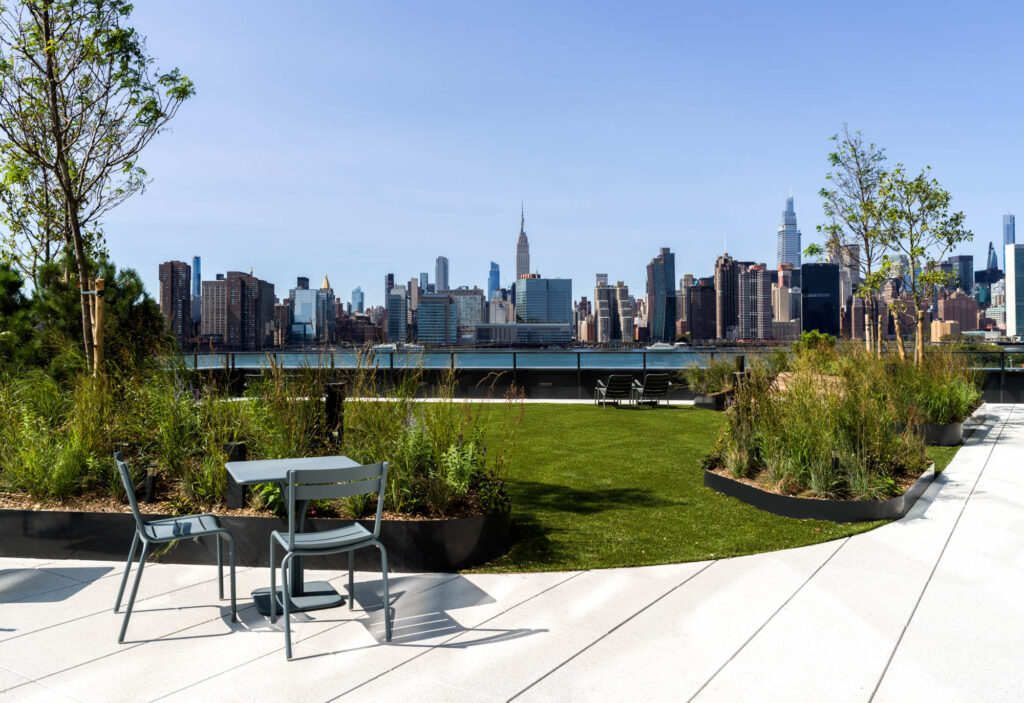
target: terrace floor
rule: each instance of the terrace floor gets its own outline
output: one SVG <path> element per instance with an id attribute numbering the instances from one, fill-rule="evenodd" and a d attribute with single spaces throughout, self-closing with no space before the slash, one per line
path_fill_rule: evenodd
<path id="1" fill-rule="evenodd" d="M 1024 575 L 1024 407 L 989 405 L 987 419 L 906 518 L 860 535 L 803 548 L 723 560 L 638 568 L 528 574 L 395 574 L 390 583 L 396 616 L 393 642 L 384 645 L 379 574 L 359 573 L 355 607 L 317 612 L 294 620 L 295 661 L 285 661 L 281 629 L 256 612 L 246 594 L 269 581 L 267 569 L 239 570 L 240 624 L 231 625 L 226 602 L 217 602 L 214 567 L 156 564 L 147 567 L 125 645 L 115 643 L 121 617 L 111 612 L 121 563 L 0 559 L 0 697 L 3 701 L 282 700 L 582 700 L 779 700 L 882 701 L 983 699 L 1024 700 L 1024 608 L 1020 596 Z M 345 575 L 316 572 L 345 592 Z"/>

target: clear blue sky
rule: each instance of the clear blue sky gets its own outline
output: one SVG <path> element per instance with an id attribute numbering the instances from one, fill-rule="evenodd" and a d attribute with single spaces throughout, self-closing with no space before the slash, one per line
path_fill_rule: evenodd
<path id="1" fill-rule="evenodd" d="M 594 272 L 606 272 L 642 295 L 647 264 L 663 245 L 676 252 L 676 272 L 708 276 L 724 243 L 735 257 L 775 263 L 776 227 L 791 187 L 805 246 L 816 234 L 830 136 L 848 122 L 912 169 L 930 164 L 977 236 L 966 252 L 982 260 L 990 239 L 999 244 L 1002 213 L 1024 214 L 1022 49 L 1019 35 L 1024 9 L 1012 2 L 707 3 L 539 2 L 139 2 L 133 19 L 162 67 L 177 65 L 195 81 L 198 95 L 182 107 L 170 133 L 159 136 L 140 160 L 155 179 L 147 191 L 108 216 L 105 228 L 115 262 L 138 269 L 155 296 L 159 262 L 202 255 L 204 279 L 226 270 L 253 270 L 285 296 L 299 274 L 318 284 L 325 272 L 343 301 L 358 284 L 371 304 L 382 303 L 384 273 L 393 272 L 399 282 L 433 269 L 436 255 L 449 256 L 452 284 L 484 285 L 491 259 L 501 265 L 503 285 L 511 281 L 522 198 L 534 269 L 546 276 L 572 277 L 575 297 L 592 294 Z"/>

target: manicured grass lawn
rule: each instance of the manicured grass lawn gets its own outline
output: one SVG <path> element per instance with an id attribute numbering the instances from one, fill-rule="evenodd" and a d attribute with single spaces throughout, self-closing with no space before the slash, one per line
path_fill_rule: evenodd
<path id="1" fill-rule="evenodd" d="M 719 413 L 687 407 L 602 409 L 594 406 L 527 404 L 508 484 L 513 504 L 513 547 L 509 554 L 476 570 L 496 572 L 566 570 L 645 565 L 713 559 L 775 550 L 817 543 L 867 531 L 885 522 L 846 524 L 784 518 L 767 513 L 704 487 L 700 460 L 711 448 L 723 416 Z M 933 459 L 943 468 L 956 451 L 941 449 Z"/>

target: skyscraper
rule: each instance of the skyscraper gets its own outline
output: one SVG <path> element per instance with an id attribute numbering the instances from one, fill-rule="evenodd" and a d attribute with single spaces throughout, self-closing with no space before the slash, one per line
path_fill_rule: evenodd
<path id="1" fill-rule="evenodd" d="M 960 289 L 969 295 L 972 293 L 974 280 L 974 272 L 973 255 L 959 255 L 949 257 L 949 262 L 952 266 L 953 270 L 953 278 L 950 283 L 949 288 L 954 291 Z M 961 326 L 961 330 L 969 330 L 974 328 Z"/>
<path id="2" fill-rule="evenodd" d="M 994 244 L 990 241 L 988 252 L 986 259 L 986 269 L 991 270 L 998 270 L 999 266 L 996 252 L 994 248 Z"/>
<path id="3" fill-rule="evenodd" d="M 738 318 L 738 302 L 737 298 L 738 276 L 737 262 L 726 253 L 716 259 L 714 274 L 714 286 L 716 302 L 715 308 L 716 316 L 716 337 L 720 339 L 726 339 L 730 328 L 735 328 Z"/>
<path id="4" fill-rule="evenodd" d="M 419 301 L 417 332 L 417 341 L 423 344 L 448 345 L 456 344 L 458 338 L 457 319 L 457 310 L 452 298 L 449 294 L 424 294 Z"/>
<path id="5" fill-rule="evenodd" d="M 440 293 L 440 292 L 449 290 L 449 260 L 443 256 L 438 256 L 436 260 L 435 271 L 435 292 Z"/>
<path id="6" fill-rule="evenodd" d="M 198 255 L 193 257 L 192 262 L 191 308 L 191 318 L 193 323 L 199 323 L 201 319 L 201 297 L 202 293 L 201 286 L 201 259 Z"/>
<path id="7" fill-rule="evenodd" d="M 1024 335 L 1024 244 L 1011 243 L 1006 245 L 1004 249 L 1004 259 L 1006 267 L 1005 289 L 1006 331 L 1007 336 L 1011 337 Z"/>
<path id="8" fill-rule="evenodd" d="M 352 308 L 354 312 L 363 313 L 365 304 L 365 297 L 361 287 L 357 286 L 352 292 Z"/>
<path id="9" fill-rule="evenodd" d="M 203 282 L 203 317 L 202 336 L 205 341 L 228 349 L 257 350 L 273 344 L 275 295 L 273 284 L 257 278 L 250 272 L 227 271 L 226 276 L 218 273 L 217 280 Z"/>
<path id="10" fill-rule="evenodd" d="M 530 263 L 529 244 L 527 236 L 525 232 L 525 219 L 524 208 L 521 212 L 521 230 L 517 241 L 516 272 L 516 279 L 517 281 L 530 272 Z"/>
<path id="11" fill-rule="evenodd" d="M 747 340 L 763 340 L 772 338 L 772 326 L 773 318 L 771 280 L 766 266 L 756 265 L 738 273 L 739 338 Z"/>
<path id="12" fill-rule="evenodd" d="M 407 333 L 407 292 L 403 286 L 396 286 L 391 289 L 386 299 L 387 331 L 387 341 L 391 343 L 405 343 Z"/>
<path id="13" fill-rule="evenodd" d="M 1013 244 L 1015 243 L 1015 216 L 1012 214 L 1005 214 L 1002 219 L 1003 239 L 1003 246 L 1005 251 L 1006 245 Z M 1006 270 L 1008 275 L 1009 270 L 1006 266 L 1005 253 L 1004 256 L 1004 270 Z"/>
<path id="14" fill-rule="evenodd" d="M 179 261 L 170 261 L 159 264 L 160 298 L 160 307 L 165 319 L 168 330 L 172 333 L 180 346 L 192 337 L 191 330 L 192 313 L 191 308 L 192 292 L 196 286 L 192 282 L 190 269 L 187 263 Z"/>
<path id="15" fill-rule="evenodd" d="M 629 294 L 628 288 L 621 280 L 614 286 L 607 286 L 607 274 L 597 274 L 594 292 L 593 313 L 595 324 L 595 341 L 603 343 L 630 342 L 634 339 L 633 320 L 633 299 Z"/>
<path id="16" fill-rule="evenodd" d="M 838 337 L 839 333 L 840 304 L 839 297 L 839 268 L 836 264 L 826 263 L 814 263 L 802 267 L 802 326 L 804 331 L 816 330 L 823 333 Z"/>
<path id="17" fill-rule="evenodd" d="M 676 318 L 675 273 L 674 256 L 667 247 L 663 247 L 656 257 L 652 259 L 647 268 L 647 292 L 649 303 L 647 315 L 650 342 L 675 342 Z"/>
<path id="18" fill-rule="evenodd" d="M 535 277 L 517 280 L 515 313 L 517 322 L 526 323 L 572 323 L 572 279 L 551 279 Z"/>
<path id="19" fill-rule="evenodd" d="M 688 306 L 687 317 L 691 341 L 713 339 L 716 334 L 716 291 L 707 281 L 702 279 L 695 285 L 690 287 L 687 297 Z"/>
<path id="20" fill-rule="evenodd" d="M 777 252 L 777 264 L 789 263 L 798 269 L 801 265 L 801 234 L 797 226 L 793 197 L 789 196 L 786 201 L 786 208 L 782 214 L 782 221 L 778 227 Z"/>
<path id="21" fill-rule="evenodd" d="M 500 269 L 498 264 L 492 261 L 490 264 L 490 269 L 488 277 L 487 296 L 487 300 L 490 301 L 493 297 L 494 293 L 500 289 Z"/>
<path id="22" fill-rule="evenodd" d="M 308 277 L 298 277 L 296 287 L 288 292 L 291 312 L 289 337 L 292 341 L 309 343 L 330 341 L 334 326 L 335 317 L 333 309 L 334 297 L 333 290 L 325 273 L 323 282 L 320 289 L 309 289 Z"/>

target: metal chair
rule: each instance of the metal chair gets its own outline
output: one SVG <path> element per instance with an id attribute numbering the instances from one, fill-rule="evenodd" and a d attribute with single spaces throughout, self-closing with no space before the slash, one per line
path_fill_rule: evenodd
<path id="1" fill-rule="evenodd" d="M 386 486 L 388 462 L 374 464 L 345 468 L 293 470 L 287 472 L 286 500 L 288 507 L 288 533 L 273 531 L 270 541 L 271 585 L 270 592 L 270 617 L 272 624 L 277 618 L 277 601 L 280 596 L 285 624 L 286 658 L 292 658 L 289 597 L 291 561 L 296 556 L 317 556 L 345 552 L 349 552 L 349 609 L 353 609 L 354 581 L 354 550 L 375 545 L 380 551 L 383 582 L 383 593 L 386 641 L 391 641 L 392 625 L 388 583 L 387 556 L 385 546 L 378 540 Z M 302 514 L 308 501 L 364 495 L 378 493 L 377 507 L 373 532 L 356 522 L 336 529 L 319 532 L 297 532 L 297 527 L 301 529 Z M 275 548 L 278 543 L 287 551 L 281 561 L 282 588 L 279 593 L 276 587 Z"/>
<path id="2" fill-rule="evenodd" d="M 608 377 L 607 383 L 603 382 L 599 379 L 596 384 L 594 398 L 595 404 L 600 403 L 603 407 L 610 401 L 614 402 L 617 406 L 621 400 L 632 401 L 632 388 L 633 380 L 632 376 L 623 374 L 613 374 Z"/>
<path id="3" fill-rule="evenodd" d="M 645 376 L 643 382 L 637 381 L 633 381 L 633 387 L 634 399 L 636 403 L 653 402 L 656 406 L 660 399 L 665 399 L 667 404 L 670 381 L 669 374 L 659 373 L 652 373 Z"/>
<path id="4" fill-rule="evenodd" d="M 133 586 L 130 594 L 118 640 L 119 644 L 123 642 L 136 597 L 144 565 L 154 545 L 174 542 L 181 539 L 202 537 L 212 535 L 217 538 L 217 557 L 219 598 L 224 598 L 223 565 L 221 539 L 228 540 L 232 621 L 237 622 L 234 543 L 233 536 L 226 528 L 221 527 L 217 518 L 211 514 L 192 515 L 149 521 L 144 521 L 139 510 L 132 479 L 128 467 L 119 451 L 114 456 L 131 508 L 136 524 L 136 530 L 114 608 L 115 614 L 119 611 L 132 562 L 140 541 L 143 545 Z"/>

